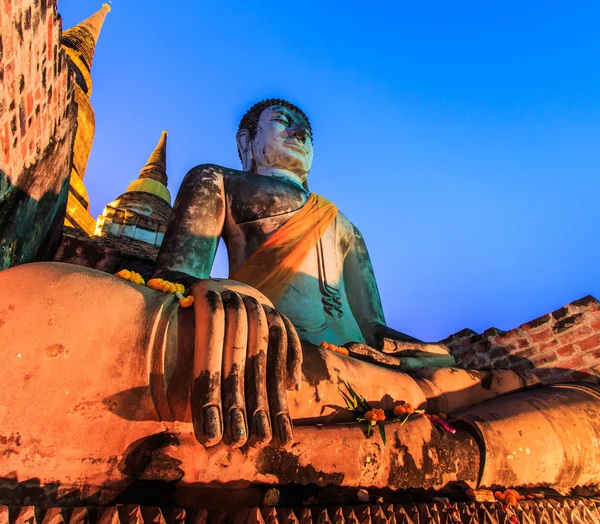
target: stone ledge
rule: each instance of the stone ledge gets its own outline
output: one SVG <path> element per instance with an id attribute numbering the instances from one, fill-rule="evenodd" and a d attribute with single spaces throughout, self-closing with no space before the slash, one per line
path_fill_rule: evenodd
<path id="1" fill-rule="evenodd" d="M 343 506 L 313 506 L 301 508 L 253 508 L 237 511 L 224 511 L 200 509 L 167 508 L 154 506 L 120 505 L 101 507 L 78 507 L 74 508 L 22 506 L 16 507 L 0 506 L 0 521 L 4 524 L 173 524 L 294 524 L 336 524 L 383 523 L 442 524 L 454 522 L 485 522 L 491 524 L 510 522 L 526 522 L 539 524 L 584 522 L 590 524 L 600 523 L 600 500 L 593 498 L 571 497 L 521 501 L 516 508 L 508 508 L 500 503 L 466 502 L 455 502 L 448 504 L 440 502 Z"/>

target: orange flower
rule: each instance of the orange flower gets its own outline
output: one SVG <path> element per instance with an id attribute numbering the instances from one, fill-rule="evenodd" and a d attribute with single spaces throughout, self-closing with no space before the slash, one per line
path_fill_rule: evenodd
<path id="1" fill-rule="evenodd" d="M 510 505 L 514 507 L 518 506 L 518 499 L 515 497 L 511 495 L 507 495 L 505 501 Z"/>
<path id="2" fill-rule="evenodd" d="M 163 291 L 163 280 L 158 278 L 153 278 L 147 282 L 147 286 L 151 289 L 159 291 Z"/>
<path id="3" fill-rule="evenodd" d="M 398 417 L 404 414 L 410 414 L 414 413 L 415 409 L 408 403 L 404 401 L 400 401 L 402 403 L 394 407 L 394 414 L 397 418 Z"/>
<path id="4" fill-rule="evenodd" d="M 336 352 L 336 353 L 348 356 L 349 354 L 348 350 L 346 348 L 332 344 L 331 344 L 324 341 L 320 343 L 320 346 L 326 349 Z"/>
<path id="5" fill-rule="evenodd" d="M 381 409 L 375 408 L 369 411 L 368 411 L 364 414 L 364 418 L 369 421 L 374 422 L 381 422 L 385 421 L 385 414 L 383 410 Z"/>
<path id="6" fill-rule="evenodd" d="M 179 284 L 175 284 L 169 281 L 164 280 L 159 278 L 154 278 L 147 283 L 147 287 L 159 291 L 172 294 L 177 292 L 179 290 L 179 286 L 184 287 Z"/>
<path id="7" fill-rule="evenodd" d="M 332 344 L 329 346 L 329 350 L 336 352 L 336 353 L 348 356 L 349 354 L 348 350 L 345 348 L 341 346 L 336 346 Z"/>
<path id="8" fill-rule="evenodd" d="M 179 303 L 180 307 L 186 308 L 191 306 L 194 302 L 194 298 L 193 296 L 189 296 L 179 300 Z"/>
<path id="9" fill-rule="evenodd" d="M 136 272 L 123 269 L 116 273 L 115 276 L 131 282 L 137 284 L 142 285 L 146 284 L 143 278 L 140 274 Z"/>
<path id="10" fill-rule="evenodd" d="M 507 489 L 504 493 L 497 491 L 494 494 L 496 500 L 504 502 L 514 507 L 518 506 L 518 501 L 522 498 L 516 491 L 511 489 Z"/>
<path id="11" fill-rule="evenodd" d="M 118 272 L 114 275 L 122 279 L 129 280 L 131 273 L 129 270 L 123 269 Z"/>

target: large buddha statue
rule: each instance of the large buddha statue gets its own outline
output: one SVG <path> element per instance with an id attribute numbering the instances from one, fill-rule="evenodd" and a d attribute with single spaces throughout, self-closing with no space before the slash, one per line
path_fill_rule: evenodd
<path id="1" fill-rule="evenodd" d="M 308 177 L 313 159 L 312 131 L 308 119 L 299 108 L 283 100 L 271 99 L 255 104 L 242 119 L 237 136 L 238 150 L 242 163 L 242 172 L 213 165 L 201 165 L 192 169 L 183 180 L 156 268 L 157 275 L 189 284 L 209 277 L 219 238 L 223 238 L 227 247 L 231 279 L 245 283 L 263 292 L 293 324 L 301 340 L 318 344 L 325 340 L 335 344 L 364 341 L 373 346 L 378 346 L 382 337 L 414 342 L 415 340 L 393 330 L 386 326 L 376 281 L 364 241 L 358 230 L 332 203 L 308 190 Z"/>
<path id="2" fill-rule="evenodd" d="M 599 430 L 592 419 L 578 418 L 577 433 L 556 462 L 548 461 L 547 452 L 565 444 L 547 425 L 547 420 L 562 420 L 561 403 L 568 395 L 571 410 L 597 409 L 598 395 L 585 389 L 545 391 L 546 399 L 529 401 L 528 393 L 511 401 L 523 427 L 505 426 L 512 413 L 502 401 L 487 409 L 498 395 L 523 390 L 537 383 L 537 379 L 506 370 L 482 371 L 457 369 L 444 345 L 423 343 L 386 326 L 372 266 L 361 234 L 333 204 L 308 190 L 307 179 L 313 157 L 311 128 L 304 112 L 284 100 L 267 100 L 253 106 L 243 118 L 237 136 L 242 172 L 209 164 L 195 167 L 186 175 L 177 196 L 154 276 L 183 284 L 196 300 L 192 308 L 182 309 L 172 296 L 90 269 L 58 263 L 28 264 L 0 272 L 0 357 L 5 364 L 0 391 L 0 477 L 71 485 L 83 496 L 93 487 L 117 494 L 134 480 L 175 482 L 190 489 L 214 484 L 242 486 L 254 482 L 307 482 L 388 487 L 439 487 L 452 480 L 498 484 L 505 482 L 535 484 L 569 466 L 586 458 L 580 450 Z M 425 419 L 395 429 L 394 443 L 386 449 L 363 443 L 363 433 L 356 428 L 319 429 L 354 417 L 344 410 L 339 388 L 344 381 L 351 384 L 376 408 L 390 409 L 401 400 L 428 411 L 458 413 L 471 428 L 450 441 L 437 435 Z M 210 279 L 210 272 L 220 237 L 227 243 L 231 279 Z M 567 483 L 600 479 L 600 473 L 586 462 Z M 502 447 L 485 476 L 479 469 L 496 445 Z M 349 356 L 319 346 L 321 342 L 349 348 Z M 308 461 L 305 478 L 297 477 L 302 461 Z M 469 415 L 467 410 L 485 401 L 491 402 Z M 366 457 L 377 457 L 376 466 L 364 466 Z M 412 464 L 414 477 L 401 473 Z M 528 450 L 515 458 L 512 449 Z M 326 446 L 332 455 L 319 453 Z"/>
<path id="3" fill-rule="evenodd" d="M 313 159 L 312 130 L 307 117 L 298 107 L 280 99 L 268 99 L 253 105 L 242 118 L 237 135 L 238 152 L 242 162 L 242 172 L 213 165 L 201 165 L 191 169 L 182 182 L 158 259 L 155 276 L 185 284 L 200 302 L 222 303 L 225 315 L 204 314 L 200 322 L 210 325 L 210 341 L 202 341 L 208 348 L 203 370 L 207 375 L 201 394 L 208 404 L 200 431 L 207 444 L 218 442 L 222 436 L 221 411 L 218 383 L 228 381 L 237 392 L 223 397 L 226 425 L 233 424 L 233 435 L 246 435 L 242 383 L 246 359 L 257 350 L 246 346 L 246 330 L 256 331 L 261 321 L 257 310 L 267 303 L 270 312 L 266 315 L 271 331 L 285 331 L 288 347 L 288 386 L 295 387 L 299 382 L 302 356 L 298 339 L 318 345 L 324 341 L 338 345 L 363 342 L 376 347 L 382 346 L 384 339 L 395 348 L 412 355 L 418 347 L 422 364 L 448 365 L 454 362 L 444 347 L 426 344 L 387 327 L 373 270 L 364 241 L 358 230 L 332 203 L 308 190 L 308 177 Z M 228 251 L 231 281 L 248 285 L 263 294 L 258 304 L 244 305 L 240 295 L 255 295 L 254 291 L 226 281 L 208 281 L 220 237 L 224 239 Z M 224 325 L 235 325 L 238 334 L 232 347 L 233 336 L 220 340 Z M 280 425 L 280 436 L 284 442 L 292 441 L 291 423 Z M 266 415 L 249 428 L 251 433 L 265 427 Z"/>

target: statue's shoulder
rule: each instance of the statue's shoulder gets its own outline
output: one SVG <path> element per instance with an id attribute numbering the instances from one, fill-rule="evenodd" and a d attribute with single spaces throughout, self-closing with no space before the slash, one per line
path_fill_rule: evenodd
<path id="1" fill-rule="evenodd" d="M 337 217 L 338 223 L 338 227 L 341 227 L 342 231 L 347 231 L 345 232 L 351 233 L 358 230 L 354 224 L 347 218 L 345 214 L 338 209 L 338 213 Z"/>
<path id="2" fill-rule="evenodd" d="M 228 181 L 247 177 L 248 173 L 214 164 L 207 163 L 198 165 L 189 170 L 185 177 L 186 180 L 210 180 L 214 182 L 221 181 L 227 182 Z"/>
<path id="3" fill-rule="evenodd" d="M 338 230 L 339 234 L 344 246 L 350 247 L 355 245 L 358 242 L 364 242 L 363 238 L 357 226 L 352 223 L 342 212 L 338 210 L 338 214 L 337 218 L 338 222 Z"/>
<path id="4" fill-rule="evenodd" d="M 189 170 L 185 177 L 186 179 L 191 178 L 215 178 L 222 177 L 227 170 L 227 168 L 214 164 L 201 164 L 194 167 Z"/>

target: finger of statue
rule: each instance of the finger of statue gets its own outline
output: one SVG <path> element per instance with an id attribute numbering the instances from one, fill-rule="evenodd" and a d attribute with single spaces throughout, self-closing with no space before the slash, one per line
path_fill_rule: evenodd
<path id="1" fill-rule="evenodd" d="M 283 321 L 287 334 L 287 358 L 286 369 L 287 373 L 286 378 L 286 387 L 290 390 L 300 390 L 301 380 L 301 369 L 303 357 L 301 343 L 295 328 L 288 318 L 284 314 L 279 313 Z"/>
<path id="2" fill-rule="evenodd" d="M 196 297 L 194 306 L 195 322 L 195 346 L 191 403 L 192 418 L 195 435 L 199 442 L 208 447 L 215 445 L 222 439 L 223 431 L 221 404 L 221 374 L 223 355 L 223 345 L 225 330 L 225 318 L 223 305 L 221 297 L 216 291 L 207 290 Z"/>
<path id="3" fill-rule="evenodd" d="M 248 336 L 248 323 L 244 304 L 241 297 L 235 292 L 226 291 L 221 294 L 225 313 L 225 335 L 224 340 L 222 394 L 224 429 L 223 437 L 227 444 L 236 448 L 246 443 L 248 435 L 246 419 L 244 395 L 244 377 Z"/>
<path id="4" fill-rule="evenodd" d="M 293 442 L 293 428 L 287 405 L 287 397 L 285 385 L 286 378 L 287 342 L 287 332 L 283 321 L 278 312 L 271 308 L 265 307 L 269 329 L 269 343 L 267 355 L 267 391 L 273 431 L 280 447 L 289 447 Z"/>
<path id="5" fill-rule="evenodd" d="M 269 338 L 269 329 L 265 312 L 260 303 L 254 297 L 245 297 L 243 301 L 245 306 L 248 322 L 248 332 L 247 355 L 245 374 L 245 391 L 246 409 L 248 424 L 248 443 L 254 447 L 262 447 L 268 444 L 272 438 L 272 434 L 268 400 L 266 375 L 268 342 Z"/>

